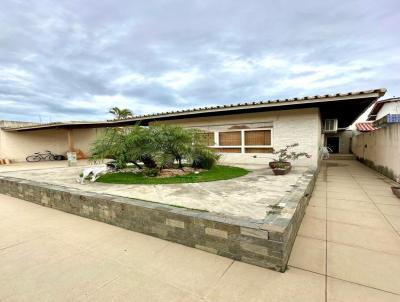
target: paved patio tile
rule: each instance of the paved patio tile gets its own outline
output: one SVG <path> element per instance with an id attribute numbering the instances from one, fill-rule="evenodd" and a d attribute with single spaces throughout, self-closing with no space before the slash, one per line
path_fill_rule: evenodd
<path id="1" fill-rule="evenodd" d="M 327 194 L 328 201 L 330 198 L 337 199 L 353 200 L 366 201 L 370 201 L 370 200 L 367 195 L 363 192 L 355 193 L 351 193 L 343 191 L 344 192 L 332 192 L 328 191 Z"/>
<path id="2" fill-rule="evenodd" d="M 106 240 L 99 240 L 92 244 L 88 249 L 90 252 L 95 253 L 101 252 L 102 256 L 112 259 L 130 268 L 141 271 L 148 274 L 154 274 L 155 272 L 151 264 L 154 260 L 154 257 L 169 245 L 171 244 L 170 242 L 132 231 L 120 229 L 120 231 L 113 234 L 115 235 L 110 237 Z"/>
<path id="3" fill-rule="evenodd" d="M 337 199 L 332 199 L 332 198 L 327 201 L 327 207 L 330 208 L 342 210 L 360 212 L 364 212 L 379 213 L 379 211 L 372 201 L 365 201 Z"/>
<path id="4" fill-rule="evenodd" d="M 328 277 L 327 290 L 327 301 L 330 302 L 378 302 L 396 302 L 400 301 L 400 296 L 390 293 L 372 288 L 349 282 Z"/>
<path id="5" fill-rule="evenodd" d="M 400 219 L 400 202 L 399 205 L 391 205 L 381 204 L 377 204 L 377 206 L 382 212 L 382 213 L 386 215 L 399 216 Z"/>
<path id="6" fill-rule="evenodd" d="M 250 302 L 262 301 L 275 302 L 296 302 L 303 301 L 312 302 L 316 301 L 320 302 L 324 301 L 325 291 L 325 277 L 321 275 L 294 268 L 291 268 L 283 274 L 238 262 L 235 262 L 230 269 L 219 281 L 211 292 L 207 296 L 207 301 L 218 302 L 234 301 L 243 302 L 243 301 Z"/>
<path id="7" fill-rule="evenodd" d="M 349 176 L 350 177 L 342 177 L 328 176 L 328 180 L 327 182 L 328 186 L 331 185 L 339 185 L 344 183 L 347 184 L 357 184 L 353 177 Z"/>
<path id="8" fill-rule="evenodd" d="M 353 247 L 336 243 L 328 242 L 327 259 L 327 272 L 328 276 L 335 277 L 344 280 L 384 290 L 393 293 L 400 294 L 400 256 L 369 250 L 363 248 Z"/>
<path id="9" fill-rule="evenodd" d="M 301 236 L 297 236 L 291 255 L 289 262 L 289 265 L 295 267 L 322 274 L 326 274 L 326 242 L 322 240 L 319 240 Z"/>
<path id="10" fill-rule="evenodd" d="M 218 280 L 230 266 L 233 262 L 233 260 L 195 249 L 175 244 L 170 244 L 155 256 L 149 264 L 157 277 L 168 281 L 168 282 L 188 291 L 193 292 L 200 296 L 202 296 L 213 287 Z"/>
<path id="11" fill-rule="evenodd" d="M 18 225 L 12 226 L 8 226 L 2 225 L 0 229 L 1 230 L 0 243 L 0 250 L 4 249 L 40 238 L 48 235 L 46 233 L 44 230 L 38 231 L 36 229 L 25 226 Z"/>
<path id="12" fill-rule="evenodd" d="M 392 230 L 387 230 L 368 228 L 361 226 L 332 222 L 328 221 L 327 232 L 327 240 L 333 242 L 365 248 L 400 255 L 400 238 L 397 233 Z"/>
<path id="13" fill-rule="evenodd" d="M 315 199 L 311 200 L 311 198 L 308 205 L 310 207 L 321 207 L 326 208 L 326 202 L 327 204 L 326 200 L 319 199 Z"/>
<path id="14" fill-rule="evenodd" d="M 312 198 L 321 199 L 327 198 L 326 197 L 326 192 L 318 191 L 314 191 L 312 194 Z"/>
<path id="15" fill-rule="evenodd" d="M 326 207 L 321 207 L 309 205 L 306 210 L 306 214 L 307 216 L 319 219 L 321 219 L 325 220 L 326 218 Z"/>
<path id="16" fill-rule="evenodd" d="M 400 232 L 400 218 L 399 216 L 389 215 L 385 215 L 385 216 L 389 221 L 392 226 L 393 226 L 396 231 Z"/>
<path id="17" fill-rule="evenodd" d="M 363 180 L 359 180 L 358 183 L 363 189 L 371 191 L 378 190 L 385 190 L 389 189 L 390 191 L 390 185 L 378 179 L 375 180 L 369 180 L 367 181 Z"/>
<path id="18" fill-rule="evenodd" d="M 125 269 L 124 266 L 110 260 L 106 260 L 95 255 L 87 253 L 82 253 L 54 263 L 37 266 L 27 270 L 22 274 L 17 274 L 12 278 L 4 280 L 0 283 L 0 299 L 7 301 L 75 301 L 83 295 L 91 293 L 118 277 Z"/>
<path id="19" fill-rule="evenodd" d="M 333 195 L 335 193 L 343 193 L 347 195 L 353 196 L 354 195 L 359 195 L 363 196 L 366 195 L 364 191 L 360 188 L 352 187 L 337 187 L 333 186 L 329 187 L 328 186 L 327 193 L 328 197 Z"/>
<path id="20" fill-rule="evenodd" d="M 325 192 L 327 190 L 325 182 L 324 184 L 316 184 L 314 188 L 314 191 L 320 191 Z"/>
<path id="21" fill-rule="evenodd" d="M 55 239 L 59 240 L 67 244 L 71 244 L 83 249 L 89 249 L 94 246 L 101 241 L 107 241 L 111 240 L 117 236 L 119 236 L 119 233 L 124 233 L 126 230 L 107 224 L 103 223 L 99 223 L 98 225 L 94 225 L 92 220 L 84 218 L 78 223 L 68 223 L 68 219 L 61 224 L 57 224 L 51 231 L 50 236 Z M 78 219 L 78 216 L 73 217 Z"/>
<path id="22" fill-rule="evenodd" d="M 305 215 L 303 219 L 302 223 L 297 234 L 307 237 L 315 238 L 316 239 L 325 240 L 326 238 L 326 221 L 324 220 L 318 219 Z"/>
<path id="23" fill-rule="evenodd" d="M 76 254 L 80 253 L 82 251 L 72 246 L 68 246 L 56 240 L 46 237 L 42 237 L 37 239 L 28 241 L 5 249 L 0 250 L 0 283 L 8 279 L 9 280 L 13 279 L 17 280 L 19 276 L 30 270 L 36 266 L 47 265 L 59 261 Z"/>
<path id="24" fill-rule="evenodd" d="M 372 228 L 387 229 L 391 228 L 389 224 L 385 219 L 382 214 L 378 213 L 360 212 L 355 212 L 351 211 L 327 208 L 327 217 L 328 221 L 333 221 L 350 224 L 363 226 Z"/>
<path id="25" fill-rule="evenodd" d="M 400 199 L 399 199 L 396 197 L 381 196 L 377 195 L 373 195 L 369 194 L 369 196 L 371 199 L 373 201 L 378 204 L 383 204 L 396 205 L 400 205 Z"/>
<path id="26" fill-rule="evenodd" d="M 380 188 L 381 189 L 372 189 L 368 186 L 363 188 L 365 192 L 369 195 L 382 196 L 390 197 L 394 197 L 392 192 L 389 186 Z"/>
<path id="27" fill-rule="evenodd" d="M 204 300 L 194 294 L 178 288 L 158 278 L 134 271 L 129 271 L 129 270 L 121 275 L 92 294 L 80 297 L 79 301 L 103 301 L 108 302 L 112 301 L 119 302 L 132 302 L 130 301 L 139 302 L 199 302 Z"/>
<path id="28" fill-rule="evenodd" d="M 327 186 L 327 190 L 330 191 L 339 191 L 339 192 L 344 188 L 355 189 L 359 189 L 360 187 L 358 183 L 354 181 L 349 181 L 351 182 L 344 182 L 338 183 L 332 182 L 328 182 Z"/>

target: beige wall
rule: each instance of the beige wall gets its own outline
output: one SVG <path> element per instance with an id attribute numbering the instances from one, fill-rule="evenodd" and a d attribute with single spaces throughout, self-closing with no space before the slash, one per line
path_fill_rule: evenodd
<path id="1" fill-rule="evenodd" d="M 68 149 L 68 145 L 67 130 L 63 129 L 52 129 L 48 130 L 42 130 L 18 132 L 7 132 L 0 129 L 0 158 L 7 158 L 13 161 L 24 161 L 27 156 L 37 152 L 44 152 L 45 150 L 49 150 L 57 154 L 65 154 Z M 74 140 L 74 147 L 81 150 L 86 154 L 88 153 L 90 144 L 95 138 L 97 134 L 102 129 L 77 129 L 72 131 L 72 133 Z"/>
<path id="2" fill-rule="evenodd" d="M 297 142 L 301 145 L 296 150 L 308 152 L 312 157 L 309 159 L 301 159 L 293 164 L 300 165 L 317 166 L 318 162 L 318 150 L 322 143 L 321 134 L 321 121 L 318 107 L 306 109 L 287 110 L 251 113 L 209 117 L 202 117 L 165 121 L 165 123 L 181 125 L 185 127 L 189 127 L 200 128 L 209 131 L 221 131 L 226 130 L 235 125 L 245 125 L 251 128 L 272 128 L 272 144 L 275 149 L 283 148 L 286 145 Z M 67 130 L 59 129 L 53 129 L 49 130 L 43 130 L 20 132 L 7 132 L 0 130 L 0 158 L 7 158 L 16 161 L 24 161 L 27 156 L 37 152 L 41 152 L 48 150 L 58 154 L 65 154 L 68 148 Z M 246 154 L 222 154 L 221 163 L 268 163 L 274 155 L 265 153 L 253 154 L 248 153 Z M 98 134 L 105 129 L 97 128 L 99 129 L 76 129 L 72 131 L 75 148 L 82 150 L 86 155 L 89 151 L 90 145 Z"/>
<path id="3" fill-rule="evenodd" d="M 256 128 L 263 127 L 267 128 L 270 127 L 273 129 L 272 135 L 273 147 L 277 149 L 281 148 L 288 144 L 297 142 L 301 145 L 296 150 L 307 152 L 312 155 L 311 159 L 303 159 L 294 163 L 298 165 L 318 166 L 318 151 L 321 144 L 321 121 L 318 107 L 308 109 L 285 110 L 279 111 L 263 112 L 207 117 L 181 119 L 166 121 L 164 123 L 181 125 L 185 127 L 190 127 L 203 129 L 209 131 L 227 130 L 234 125 L 245 125 Z M 223 154 L 221 161 L 228 163 L 267 163 L 272 158 L 272 154 L 258 154 L 254 157 L 255 154 Z"/>
<path id="4" fill-rule="evenodd" d="M 352 152 L 359 158 L 366 161 L 367 164 L 384 174 L 399 182 L 400 182 L 400 124 L 392 124 L 392 125 L 370 132 L 360 134 L 354 137 L 352 141 Z"/>

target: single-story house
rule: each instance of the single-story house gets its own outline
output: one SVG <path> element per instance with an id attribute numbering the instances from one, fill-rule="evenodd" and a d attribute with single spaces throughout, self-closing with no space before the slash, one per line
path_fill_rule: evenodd
<path id="1" fill-rule="evenodd" d="M 17 161 L 23 161 L 27 155 L 40 151 L 50 150 L 56 153 L 64 153 L 68 150 L 80 150 L 88 155 L 90 145 L 97 136 L 108 127 L 120 127 L 138 124 L 145 126 L 160 123 L 174 124 L 203 130 L 207 135 L 210 147 L 221 153 L 223 162 L 238 163 L 267 163 L 272 156 L 272 150 L 281 148 L 288 144 L 299 143 L 298 151 L 308 152 L 312 158 L 299 160 L 297 165 L 317 166 L 319 161 L 320 147 L 331 143 L 330 137 L 337 137 L 337 133 L 351 125 L 365 110 L 379 98 L 385 94 L 386 88 L 363 91 L 311 96 L 298 98 L 258 101 L 235 104 L 137 116 L 128 119 L 93 122 L 70 122 L 2 127 L 0 131 L 0 158 L 7 158 Z"/>

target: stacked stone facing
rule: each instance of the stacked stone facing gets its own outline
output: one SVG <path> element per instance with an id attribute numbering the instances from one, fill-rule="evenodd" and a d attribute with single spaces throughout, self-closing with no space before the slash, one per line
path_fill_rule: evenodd
<path id="1" fill-rule="evenodd" d="M 314 185 L 317 171 L 307 170 L 302 176 L 290 192 L 281 199 L 276 206 L 267 211 L 266 218 L 257 220 L 245 217 L 234 217 L 162 204 L 112 195 L 87 192 L 71 188 L 8 177 L 0 176 L 0 193 L 32 202 L 45 206 L 146 234 L 199 249 L 222 256 L 282 272 L 285 271 L 292 247 Z"/>

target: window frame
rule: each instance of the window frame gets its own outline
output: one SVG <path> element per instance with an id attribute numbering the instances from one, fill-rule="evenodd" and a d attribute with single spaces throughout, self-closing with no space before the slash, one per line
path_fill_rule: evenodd
<path id="1" fill-rule="evenodd" d="M 214 131 L 214 145 L 208 147 L 215 149 L 223 148 L 230 149 L 239 149 L 242 151 L 239 153 L 217 152 L 219 153 L 224 154 L 266 154 L 264 153 L 246 153 L 245 150 L 247 148 L 257 148 L 264 149 L 273 148 L 274 141 L 273 138 L 274 137 L 273 132 L 273 128 L 251 128 L 247 129 L 236 129 L 228 130 Z M 270 131 L 271 135 L 271 144 L 269 145 L 245 145 L 245 132 L 247 132 L 248 131 Z M 227 132 L 241 132 L 241 145 L 231 146 L 221 146 L 219 143 L 219 135 L 220 133 L 224 133 Z"/>

